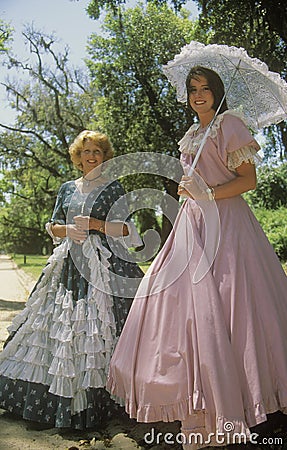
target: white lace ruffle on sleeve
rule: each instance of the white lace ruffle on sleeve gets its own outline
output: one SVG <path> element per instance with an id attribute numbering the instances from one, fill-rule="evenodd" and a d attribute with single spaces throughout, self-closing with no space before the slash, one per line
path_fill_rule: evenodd
<path id="1" fill-rule="evenodd" d="M 257 152 L 257 151 L 254 147 L 250 146 L 244 146 L 237 150 L 228 154 L 227 165 L 228 163 L 228 169 L 232 171 L 233 171 L 243 163 L 243 162 L 248 163 L 256 164 L 261 162 L 261 159 Z"/>
<path id="2" fill-rule="evenodd" d="M 202 141 L 204 134 L 205 128 L 199 133 L 199 124 L 197 123 L 192 125 L 187 131 L 183 137 L 178 143 L 180 152 L 195 155 Z M 244 117 L 240 112 L 232 110 L 228 110 L 217 116 L 209 132 L 208 137 L 212 139 L 216 138 L 219 129 L 224 118 L 226 114 L 229 114 L 239 118 L 244 122 Z"/>
<path id="3" fill-rule="evenodd" d="M 136 248 L 142 246 L 143 244 L 142 240 L 136 228 L 135 224 L 131 221 L 132 222 L 125 222 L 128 228 L 129 234 L 126 236 L 112 237 L 112 239 L 117 240 L 119 240 L 123 246 L 127 248 L 127 249 L 132 247 Z M 52 239 L 53 240 L 53 244 L 56 245 L 60 244 L 63 240 L 63 238 L 58 237 L 54 235 L 52 231 L 52 227 L 53 223 L 52 222 L 48 222 L 45 226 L 46 230 Z M 111 222 L 122 222 L 119 220 L 114 220 Z"/>
<path id="4" fill-rule="evenodd" d="M 53 222 L 49 222 L 45 224 L 45 226 L 46 230 L 52 239 L 53 240 L 53 244 L 56 245 L 60 244 L 62 242 L 63 238 L 58 237 L 53 234 L 52 229 Z"/>

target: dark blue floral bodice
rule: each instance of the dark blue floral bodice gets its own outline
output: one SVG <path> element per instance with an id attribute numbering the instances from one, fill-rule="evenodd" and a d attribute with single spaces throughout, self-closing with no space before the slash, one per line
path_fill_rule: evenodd
<path id="1" fill-rule="evenodd" d="M 69 181 L 61 185 L 57 198 L 51 221 L 60 224 L 73 223 L 73 217 L 77 215 L 85 215 L 102 220 L 110 220 L 108 221 L 118 220 L 127 221 L 129 215 L 128 206 L 124 198 L 125 192 L 121 184 L 117 181 L 108 182 L 98 187 L 88 194 L 80 192 L 77 187 L 75 181 Z"/>

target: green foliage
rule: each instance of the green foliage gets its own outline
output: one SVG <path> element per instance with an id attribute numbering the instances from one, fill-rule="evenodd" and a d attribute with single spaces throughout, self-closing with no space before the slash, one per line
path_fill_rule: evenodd
<path id="1" fill-rule="evenodd" d="M 193 36 L 193 24 L 185 17 L 178 17 L 167 7 L 157 8 L 150 4 L 145 8 L 137 7 L 123 12 L 120 22 L 109 13 L 106 17 L 104 30 L 106 37 L 92 35 L 89 42 L 89 51 L 90 59 L 87 63 L 96 89 L 103 97 L 97 102 L 96 111 L 99 121 L 111 136 L 118 154 L 136 151 L 162 151 L 171 155 L 176 153 L 177 142 L 185 125 L 184 121 L 185 109 L 176 102 L 174 90 L 170 86 L 163 74 L 161 66 L 174 56 L 182 46 L 191 40 Z"/>
<path id="2" fill-rule="evenodd" d="M 275 210 L 267 210 L 263 208 L 253 208 L 254 213 L 261 225 L 263 229 L 274 249 L 279 258 L 283 261 L 287 261 L 287 207 L 281 207 Z"/>
<path id="3" fill-rule="evenodd" d="M 278 124 L 268 128 L 264 130 L 265 143 L 264 148 L 264 160 L 272 165 L 278 161 L 284 162 L 287 158 L 287 122 L 282 122 Z"/>
<path id="4" fill-rule="evenodd" d="M 195 0 L 201 9 L 199 25 L 204 31 L 211 31 L 209 39 L 212 42 L 243 47 L 249 52 L 251 56 L 263 59 L 273 70 L 282 71 L 286 62 L 286 50 L 287 40 L 281 41 L 287 33 L 283 26 L 281 36 L 276 25 L 280 23 L 277 17 L 277 23 L 267 23 L 270 17 L 270 11 L 276 11 L 287 20 L 287 9 L 282 2 L 274 2 L 273 7 L 267 5 L 271 1 L 258 2 L 255 0 Z"/>
<path id="5" fill-rule="evenodd" d="M 11 41 L 12 37 L 13 29 L 2 20 L 0 18 L 0 54 L 8 51 L 8 45 Z"/>
<path id="6" fill-rule="evenodd" d="M 100 16 L 102 10 L 111 11 L 114 16 L 121 18 L 122 12 L 122 6 L 126 4 L 126 0 L 91 0 L 88 6 L 87 11 L 90 17 L 97 20 Z M 146 0 L 146 3 L 154 5 L 156 7 L 160 7 L 169 4 L 174 8 L 175 12 L 179 12 L 181 8 L 188 0 Z"/>
<path id="7" fill-rule="evenodd" d="M 75 175 L 68 152 L 69 144 L 78 133 L 89 126 L 91 119 L 94 115 L 93 106 L 96 97 L 90 88 L 88 78 L 76 70 L 71 70 L 68 65 L 68 50 L 58 51 L 55 37 L 46 35 L 27 27 L 23 34 L 29 45 L 30 53 L 23 64 L 8 52 L 8 68 L 17 68 L 19 82 L 8 80 L 5 84 L 9 101 L 17 114 L 14 126 L 0 124 L 3 130 L 0 136 L 1 175 L 0 180 L 2 212 L 0 219 L 0 243 L 7 251 L 30 252 L 40 252 L 51 243 L 45 229 L 45 223 L 51 215 L 60 184 Z"/>
<path id="8" fill-rule="evenodd" d="M 42 170 L 41 172 L 28 168 L 24 171 L 13 169 L 5 172 L 5 178 L 0 179 L 0 189 L 5 189 L 6 195 L 4 199 L 1 217 L 0 218 L 0 246 L 9 252 L 14 251 L 29 253 L 42 253 L 43 251 L 51 248 L 51 242 L 45 230 L 45 224 L 50 217 L 55 200 L 55 193 L 57 189 L 57 181 Z"/>
<path id="9" fill-rule="evenodd" d="M 256 216 L 279 258 L 283 261 L 287 261 L 287 198 L 286 194 L 287 190 L 287 163 L 274 167 L 270 167 L 264 166 L 259 169 L 257 179 L 257 186 L 256 190 L 248 192 L 244 196 L 253 210 Z"/>
<path id="10" fill-rule="evenodd" d="M 245 196 L 249 203 L 255 207 L 260 207 L 273 210 L 282 207 L 287 207 L 287 162 L 276 167 L 271 167 L 263 166 L 258 170 L 257 181 L 257 186 L 256 190 L 248 192 Z"/>
<path id="11" fill-rule="evenodd" d="M 188 18 L 187 13 L 177 16 L 172 10 L 165 6 L 157 7 L 150 2 L 145 8 L 139 6 L 122 12 L 120 21 L 111 13 L 106 15 L 104 26 L 105 37 L 92 35 L 89 41 L 89 52 L 90 58 L 87 62 L 95 89 L 101 96 L 97 102 L 95 110 L 99 125 L 109 134 L 116 150 L 116 155 L 121 155 L 133 152 L 156 152 L 178 157 L 178 141 L 182 136 L 187 126 L 186 113 L 185 107 L 177 102 L 174 90 L 162 72 L 162 65 L 166 63 L 173 58 L 180 48 L 194 38 L 194 25 Z M 129 190 L 135 189 L 141 181 L 141 187 L 151 185 L 167 192 L 176 198 L 176 187 L 167 182 L 148 175 L 141 175 L 129 180 L 123 180 L 123 184 Z"/>

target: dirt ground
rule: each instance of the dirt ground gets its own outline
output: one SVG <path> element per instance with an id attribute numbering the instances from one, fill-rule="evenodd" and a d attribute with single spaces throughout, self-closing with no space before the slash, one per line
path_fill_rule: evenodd
<path id="1" fill-rule="evenodd" d="M 112 420 L 104 429 L 98 431 L 92 430 L 88 432 L 78 431 L 52 429 L 40 430 L 33 424 L 12 416 L 8 413 L 0 409 L 0 450 L 97 450 L 111 449 L 124 450 L 149 449 L 154 450 L 164 449 L 169 450 L 181 449 L 181 446 L 177 444 L 171 445 L 165 445 L 163 441 L 165 435 L 172 432 L 177 433 L 177 428 L 176 424 L 139 424 L 134 421 L 129 420 L 117 419 Z M 145 433 L 147 436 L 147 443 L 144 439 Z M 147 444 L 154 439 L 154 444 Z"/>

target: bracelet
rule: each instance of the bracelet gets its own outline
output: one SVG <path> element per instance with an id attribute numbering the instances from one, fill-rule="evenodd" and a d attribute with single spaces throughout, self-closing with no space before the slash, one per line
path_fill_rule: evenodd
<path id="1" fill-rule="evenodd" d="M 215 192 L 213 187 L 210 187 L 206 189 L 206 192 L 210 201 L 214 200 L 215 198 Z"/>
<path id="2" fill-rule="evenodd" d="M 98 230 L 99 232 L 104 233 L 105 233 L 104 221 L 102 221 L 102 223 L 99 229 Z"/>

